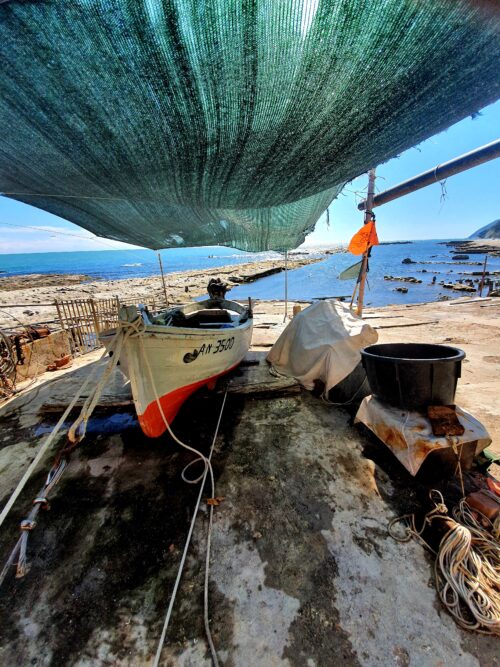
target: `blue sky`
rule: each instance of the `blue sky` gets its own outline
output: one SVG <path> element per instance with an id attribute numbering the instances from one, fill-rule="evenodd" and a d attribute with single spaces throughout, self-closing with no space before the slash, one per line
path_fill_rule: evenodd
<path id="1" fill-rule="evenodd" d="M 500 217 L 500 160 L 495 160 L 446 180 L 446 196 L 442 201 L 442 188 L 438 183 L 376 209 L 378 234 L 381 241 L 468 237 L 475 230 Z M 126 244 L 96 238 L 89 232 L 46 212 L 0 196 L 0 253 L 17 253 L 83 250 L 102 250 L 114 248 L 134 248 Z M 476 119 L 467 118 L 389 162 L 378 167 L 376 187 L 380 191 L 461 154 L 497 139 L 500 133 L 500 101 L 483 110 Z M 366 187 L 367 177 L 363 176 L 350 183 L 330 208 L 330 227 L 326 228 L 325 215 L 319 221 L 314 232 L 307 238 L 306 245 L 330 244 L 348 241 L 362 223 L 362 213 L 357 210 L 357 203 Z"/>
<path id="2" fill-rule="evenodd" d="M 467 237 L 479 228 L 500 217 L 500 158 L 446 179 L 446 198 L 441 201 L 442 187 L 437 183 L 375 209 L 379 239 L 388 241 L 397 240 L 456 238 Z M 482 110 L 481 115 L 473 119 L 469 117 L 377 168 L 376 190 L 381 191 L 459 155 L 500 138 L 500 101 Z M 348 241 L 363 221 L 363 214 L 357 210 L 357 203 L 362 197 L 354 195 L 356 191 L 366 192 L 368 176 L 364 175 L 347 185 L 343 193 L 330 205 L 330 230 L 326 226 L 324 218 L 319 221 L 314 232 L 305 240 L 308 245 Z"/>

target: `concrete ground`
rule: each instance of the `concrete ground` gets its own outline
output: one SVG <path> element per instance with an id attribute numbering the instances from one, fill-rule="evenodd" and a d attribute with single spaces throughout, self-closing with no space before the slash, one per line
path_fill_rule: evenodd
<path id="1" fill-rule="evenodd" d="M 338 665 L 437 667 L 498 665 L 498 641 L 461 630 L 441 606 L 433 586 L 432 559 L 418 543 L 397 544 L 387 534 L 388 521 L 418 504 L 423 485 L 409 476 L 380 443 L 352 424 L 349 411 L 328 405 L 304 392 L 267 399 L 229 394 L 214 455 L 217 496 L 225 497 L 214 513 L 210 583 L 210 623 L 222 666 L 283 665 L 306 667 Z M 193 457 L 166 437 L 151 441 L 144 437 L 126 405 L 95 413 L 88 438 L 75 452 L 70 466 L 53 496 L 50 512 L 42 512 L 28 545 L 29 574 L 21 580 L 9 575 L 0 591 L 0 665 L 145 666 L 152 663 L 198 490 L 180 480 L 180 471 Z M 478 308 L 492 302 L 463 305 L 437 304 L 403 311 L 366 312 L 375 327 L 439 320 L 432 324 L 379 329 L 381 340 L 425 340 L 444 343 L 443 338 L 463 339 L 468 357 L 457 400 L 477 415 L 494 434 L 498 417 L 498 367 L 483 357 L 496 357 L 495 346 L 500 327 L 498 308 Z M 0 410 L 0 477 L 3 505 L 56 417 L 40 408 L 69 394 L 89 368 L 76 365 L 49 384 L 36 384 Z M 207 507 L 202 506 L 162 657 L 164 666 L 211 665 L 204 636 L 202 606 Z M 175 422 L 175 434 L 193 446 L 208 451 L 223 396 L 201 393 L 187 402 Z M 26 488 L 0 534 L 0 558 L 4 561 L 17 538 L 19 521 L 26 515 L 50 465 L 50 455 Z M 254 338 L 264 350 L 279 329 L 280 304 L 267 308 Z M 127 392 L 118 374 L 110 393 Z"/>

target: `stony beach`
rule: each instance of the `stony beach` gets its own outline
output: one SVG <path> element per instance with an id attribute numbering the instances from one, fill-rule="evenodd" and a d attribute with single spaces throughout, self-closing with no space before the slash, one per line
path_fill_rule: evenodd
<path id="1" fill-rule="evenodd" d="M 53 321 L 57 315 L 54 300 L 93 299 L 109 298 L 117 296 L 126 303 L 150 303 L 153 298 L 158 305 L 164 305 L 165 299 L 161 275 L 141 278 L 131 278 L 119 280 L 91 280 L 85 275 L 69 275 L 65 274 L 53 275 L 30 274 L 20 276 L 0 277 L 0 327 L 14 327 L 16 323 L 28 324 Z M 285 265 L 284 260 L 270 260 L 218 267 L 210 269 L 184 271 L 165 275 L 167 293 L 170 303 L 182 303 L 205 294 L 208 281 L 212 278 L 219 277 L 231 287 L 246 282 L 252 282 L 269 273 L 284 271 Z M 288 269 L 291 270 L 320 261 L 317 257 L 302 256 L 291 258 L 288 262 Z"/>

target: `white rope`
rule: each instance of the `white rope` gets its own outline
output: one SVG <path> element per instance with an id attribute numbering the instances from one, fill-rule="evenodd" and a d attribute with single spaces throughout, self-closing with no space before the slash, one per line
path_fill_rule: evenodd
<path id="1" fill-rule="evenodd" d="M 16 573 L 16 578 L 24 577 L 28 570 L 27 559 L 27 547 L 29 534 L 36 526 L 36 519 L 40 508 L 48 508 L 48 497 L 52 489 L 58 482 L 67 466 L 67 459 L 62 459 L 59 463 L 52 468 L 48 475 L 45 483 L 40 492 L 33 502 L 33 507 L 28 517 L 20 523 L 21 534 L 5 565 L 0 575 L 0 587 L 17 557 L 18 559 Z"/>
<path id="2" fill-rule="evenodd" d="M 388 527 L 388 532 L 393 539 L 399 542 L 409 542 L 413 536 L 417 539 L 428 549 L 433 553 L 436 553 L 422 537 L 424 530 L 431 524 L 432 520 L 438 517 L 443 519 L 447 518 L 447 509 L 441 492 L 432 489 L 429 494 L 431 499 L 434 503 L 435 507 L 425 515 L 421 528 L 417 530 L 414 514 L 406 514 L 395 518 L 390 521 Z M 394 526 L 398 523 L 404 523 L 405 530 L 404 534 L 400 535 L 394 531 Z M 438 497 L 438 501 L 434 500 L 434 495 Z"/>
<path id="3" fill-rule="evenodd" d="M 153 665 L 153 667 L 159 667 L 162 652 L 175 600 L 178 590 L 200 505 L 207 476 L 210 472 L 211 490 L 212 499 L 215 493 L 215 484 L 211 460 L 221 421 L 227 395 L 225 392 L 214 435 L 208 457 L 204 456 L 201 452 L 181 441 L 173 432 L 163 410 L 152 372 L 148 357 L 145 353 L 143 341 L 141 336 L 140 341 L 141 351 L 158 408 L 168 432 L 175 442 L 185 449 L 196 454 L 197 458 L 189 463 L 182 471 L 181 476 L 185 482 L 193 484 L 201 482 L 198 496 L 177 574 L 167 610 Z M 215 667 L 219 667 L 217 655 L 211 634 L 209 621 L 208 610 L 209 603 L 208 588 L 210 561 L 211 537 L 213 514 L 213 505 L 210 505 L 209 522 L 207 537 L 207 543 L 205 567 L 204 596 L 204 622 L 207 639 Z M 204 473 L 195 479 L 190 479 L 185 476 L 186 470 L 199 461 L 204 462 Z"/>
<path id="4" fill-rule="evenodd" d="M 41 447 L 8 500 L 0 514 L 0 526 L 1 526 L 30 477 L 56 437 L 68 416 L 87 387 L 95 377 L 99 369 L 99 365 L 97 363 L 96 366 L 81 386 L 57 423 Z M 113 340 L 110 347 L 111 350 L 116 341 Z M 105 351 L 99 360 L 100 360 L 108 353 Z"/>
<path id="5" fill-rule="evenodd" d="M 65 446 L 50 470 L 45 483 L 33 503 L 33 507 L 27 518 L 20 523 L 21 535 L 10 555 L 0 575 L 0 586 L 15 560 L 19 554 L 16 577 L 23 577 L 27 571 L 27 546 L 29 534 L 36 526 L 36 518 L 40 509 L 48 505 L 48 497 L 54 486 L 58 483 L 68 464 L 69 449 Z M 72 448 L 85 437 L 88 420 L 96 405 L 104 387 L 111 373 L 117 365 L 123 344 L 128 336 L 139 330 L 140 323 L 127 323 L 121 323 L 107 350 L 102 354 L 101 360 L 108 352 L 112 352 L 101 378 L 85 401 L 78 417 L 68 432 L 68 440 Z M 98 363 L 81 386 L 21 479 L 5 506 L 0 516 L 1 525 L 36 467 L 54 440 L 74 406 L 86 388 L 94 379 L 100 367 Z"/>
<path id="6" fill-rule="evenodd" d="M 116 349 L 112 350 L 113 353 L 98 383 L 91 394 L 86 398 L 79 415 L 69 430 L 68 435 L 69 440 L 74 443 L 82 440 L 85 435 L 89 418 L 95 408 L 103 390 L 111 374 L 117 366 L 124 343 L 129 336 L 135 331 L 137 331 L 137 323 L 125 323 L 119 322 L 120 327 L 113 340 L 113 347 L 116 342 Z M 124 331 L 124 326 L 128 327 Z"/>
<path id="7" fill-rule="evenodd" d="M 463 498 L 453 510 L 454 522 L 447 515 L 447 509 L 439 492 L 430 491 L 438 494 L 441 502 L 436 502 L 434 509 L 426 514 L 421 530 L 416 529 L 414 515 L 405 515 L 392 520 L 388 526 L 389 534 L 396 540 L 402 542 L 409 541 L 412 536 L 416 537 L 426 546 L 430 548 L 422 537 L 423 530 L 436 518 L 446 519 L 453 525 L 441 541 L 434 565 L 436 588 L 443 604 L 461 627 L 481 633 L 500 636 L 500 554 L 499 531 L 500 522 L 493 524 L 487 520 L 489 531 L 476 518 L 476 510 L 472 511 Z M 393 526 L 400 521 L 407 522 L 405 535 L 399 535 L 393 531 Z"/>

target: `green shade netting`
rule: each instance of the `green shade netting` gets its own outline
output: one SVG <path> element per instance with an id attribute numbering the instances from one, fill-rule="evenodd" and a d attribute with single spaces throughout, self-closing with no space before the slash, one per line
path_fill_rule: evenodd
<path id="1" fill-rule="evenodd" d="M 181 245 L 225 244 L 250 250 L 290 248 L 300 243 L 345 182 L 414 145 L 500 97 L 498 4 L 484 0 L 46 0 L 9 0 L 0 5 L 0 192 L 69 219 L 100 235 L 154 248 Z"/>

